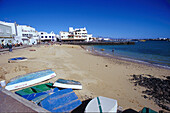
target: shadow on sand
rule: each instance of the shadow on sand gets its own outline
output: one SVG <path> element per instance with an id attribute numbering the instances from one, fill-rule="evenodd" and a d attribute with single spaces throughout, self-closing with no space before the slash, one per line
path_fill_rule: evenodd
<path id="1" fill-rule="evenodd" d="M 84 113 L 85 109 L 87 105 L 92 99 L 89 99 L 81 102 L 83 103 L 81 105 L 71 112 L 72 113 Z"/>

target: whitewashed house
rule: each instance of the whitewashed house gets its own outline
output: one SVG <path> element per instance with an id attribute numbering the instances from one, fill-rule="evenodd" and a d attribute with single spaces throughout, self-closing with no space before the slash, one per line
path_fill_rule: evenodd
<path id="1" fill-rule="evenodd" d="M 16 38 L 17 40 L 18 41 L 24 43 L 22 44 L 32 45 L 37 44 L 38 41 L 39 43 L 39 37 L 38 32 L 35 30 L 36 29 L 30 26 L 24 25 L 18 25 L 17 28 L 17 34 L 18 34 Z"/>
<path id="2" fill-rule="evenodd" d="M 61 31 L 60 34 L 60 40 L 63 41 L 87 41 L 87 42 L 91 40 L 92 38 L 92 34 L 87 34 L 87 31 L 85 27 L 83 28 L 79 28 L 73 29 L 73 27 L 69 27 L 69 32 L 67 32 Z"/>
<path id="3" fill-rule="evenodd" d="M 43 32 L 39 32 L 39 34 L 41 42 L 48 42 L 53 41 L 54 43 L 57 39 L 56 38 L 56 34 L 52 31 L 51 33 Z"/>
<path id="4" fill-rule="evenodd" d="M 35 29 L 35 28 L 25 25 L 17 25 L 15 21 L 15 23 L 11 23 L 0 21 L 0 24 L 4 25 L 9 26 L 11 27 L 12 33 L 10 36 L 12 39 L 13 37 L 13 42 L 11 43 L 15 44 L 20 43 L 29 45 L 36 44 L 37 44 L 38 41 L 39 43 L 39 38 L 38 33 Z"/>

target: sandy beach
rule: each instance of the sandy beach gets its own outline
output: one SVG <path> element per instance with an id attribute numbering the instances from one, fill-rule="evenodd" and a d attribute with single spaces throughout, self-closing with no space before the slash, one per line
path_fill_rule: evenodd
<path id="1" fill-rule="evenodd" d="M 136 75 L 143 74 L 149 74 L 155 77 L 162 78 L 170 75 L 170 70 L 151 66 L 146 65 L 122 60 L 94 55 L 78 46 L 74 45 L 58 45 L 43 45 L 35 47 L 31 47 L 18 50 L 14 50 L 13 52 L 2 54 L 0 56 L 0 80 L 5 79 L 7 83 L 11 78 L 21 75 L 29 73 L 46 69 L 52 69 L 56 73 L 56 77 L 45 82 L 53 82 L 59 78 L 68 79 L 72 79 L 81 82 L 83 86 L 83 90 L 75 90 L 76 93 L 81 101 L 85 101 L 89 98 L 92 98 L 98 96 L 103 96 L 115 99 L 118 101 L 118 105 L 126 109 L 131 108 L 138 111 L 144 107 L 148 107 L 156 111 L 162 110 L 161 108 L 155 104 L 153 100 L 146 99 L 142 96 L 142 92 L 144 88 L 138 86 L 134 86 L 129 80 L 131 75 L 136 74 Z M 26 57 L 29 59 L 26 61 L 15 63 L 8 63 L 8 59 L 13 57 L 17 57 L 19 56 Z M 30 51 L 30 49 L 34 49 L 37 51 Z"/>

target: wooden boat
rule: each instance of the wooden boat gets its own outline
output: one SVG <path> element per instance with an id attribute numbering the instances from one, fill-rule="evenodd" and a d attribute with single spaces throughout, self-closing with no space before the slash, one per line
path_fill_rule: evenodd
<path id="1" fill-rule="evenodd" d="M 25 87 L 41 82 L 52 78 L 56 76 L 55 72 L 51 71 L 53 70 L 47 69 L 49 70 L 44 70 L 32 73 L 31 73 L 24 75 L 11 79 L 5 88 L 5 89 L 10 90 L 18 89 L 21 88 Z"/>
<path id="2" fill-rule="evenodd" d="M 42 95 L 52 93 L 58 91 L 58 88 L 53 87 L 53 83 L 44 83 L 46 84 L 42 84 L 34 86 L 20 90 L 15 92 L 16 94 L 28 100 L 32 100 Z"/>
<path id="3" fill-rule="evenodd" d="M 106 112 L 111 112 L 116 113 L 117 111 L 117 100 L 116 100 L 109 98 L 100 96 L 98 97 L 97 97 L 91 100 L 88 104 L 85 109 L 85 112 L 101 112 L 99 113 Z"/>
<path id="4" fill-rule="evenodd" d="M 14 57 L 16 58 L 12 58 L 8 59 L 8 63 L 13 63 L 22 61 L 26 61 L 28 59 L 25 57 Z"/>
<path id="5" fill-rule="evenodd" d="M 78 89 L 82 89 L 82 86 L 80 82 L 72 80 L 58 79 L 54 84 L 53 86 L 61 88 L 65 88 Z"/>
<path id="6" fill-rule="evenodd" d="M 78 99 L 77 95 L 74 93 L 72 89 L 64 89 L 59 91 L 55 93 L 54 93 L 51 95 L 50 95 L 43 100 L 41 101 L 39 105 L 44 108 L 50 111 L 51 112 L 70 112 L 72 111 L 80 105 L 81 105 L 82 102 Z"/>

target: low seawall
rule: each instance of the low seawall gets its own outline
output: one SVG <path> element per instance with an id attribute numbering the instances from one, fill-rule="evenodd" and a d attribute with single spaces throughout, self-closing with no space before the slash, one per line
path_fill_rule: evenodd
<path id="1" fill-rule="evenodd" d="M 79 45 L 133 45 L 136 43 L 134 42 L 63 42 L 61 43 L 66 44 Z"/>

